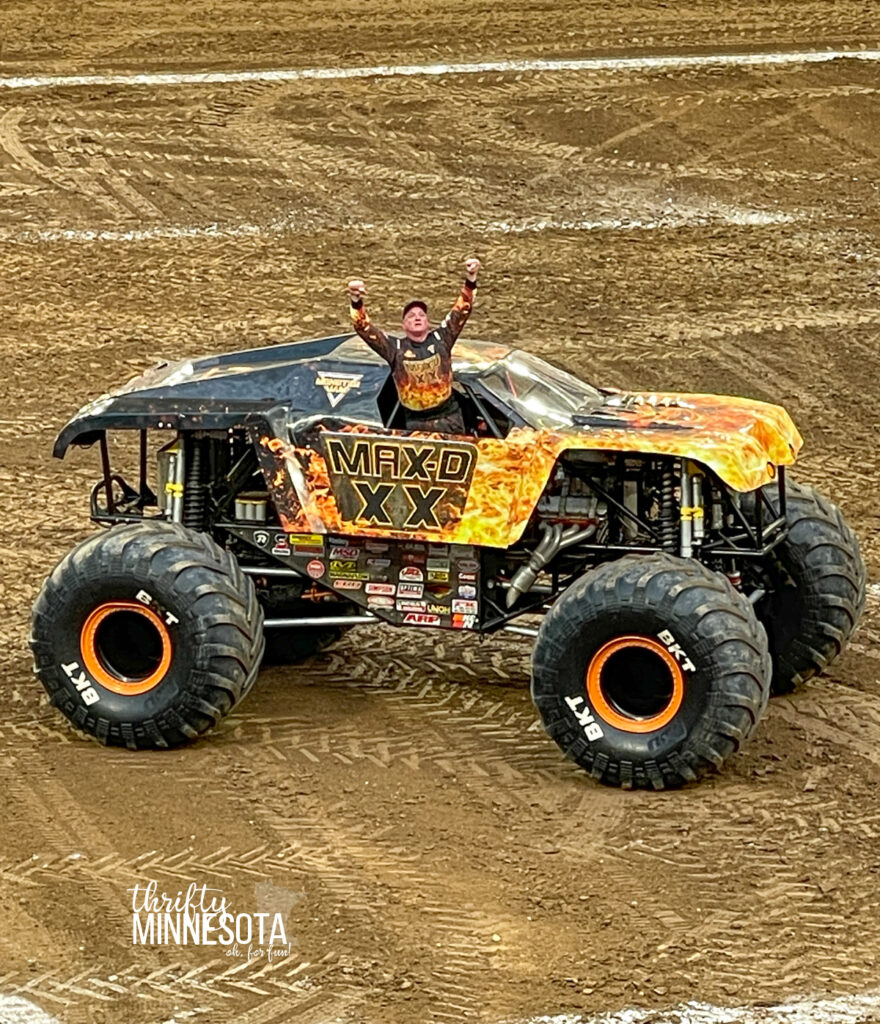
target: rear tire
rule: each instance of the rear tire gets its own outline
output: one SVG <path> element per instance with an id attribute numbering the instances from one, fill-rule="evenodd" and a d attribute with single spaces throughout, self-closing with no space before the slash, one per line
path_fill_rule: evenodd
<path id="1" fill-rule="evenodd" d="M 838 507 L 806 485 L 786 482 L 786 517 L 789 535 L 773 551 L 763 569 L 771 592 L 756 604 L 756 613 L 766 628 L 773 665 L 772 692 L 776 694 L 790 693 L 797 685 L 823 670 L 839 656 L 858 624 L 866 601 L 866 569 L 855 534 L 846 523 Z M 777 516 L 779 511 L 778 486 L 770 485 L 765 490 Z M 744 495 L 743 504 L 749 515 L 754 507 L 755 495 Z"/>
<path id="2" fill-rule="evenodd" d="M 747 600 L 722 577 L 695 561 L 660 554 L 624 557 L 588 572 L 566 591 L 544 618 L 533 653 L 532 694 L 547 731 L 567 755 L 598 780 L 612 786 L 663 789 L 696 780 L 709 770 L 718 768 L 753 733 L 767 704 L 771 668 L 765 633 Z"/>
<path id="3" fill-rule="evenodd" d="M 335 626 L 311 626 L 307 627 L 272 627 L 265 630 L 266 641 L 263 661 L 264 665 L 297 665 L 316 655 L 340 638 L 349 627 Z M 284 618 L 307 619 L 344 615 L 352 609 L 348 603 L 334 601 L 314 602 L 297 595 L 291 596 L 280 586 L 266 592 L 257 591 L 266 619 Z"/>
<path id="4" fill-rule="evenodd" d="M 140 749 L 175 747 L 208 731 L 246 695 L 256 678 L 263 650 L 262 613 L 251 581 L 242 573 L 234 556 L 205 535 L 171 523 L 145 522 L 121 525 L 87 539 L 71 551 L 49 575 L 34 605 L 31 640 L 36 672 L 54 705 L 77 727 L 105 744 Z"/>

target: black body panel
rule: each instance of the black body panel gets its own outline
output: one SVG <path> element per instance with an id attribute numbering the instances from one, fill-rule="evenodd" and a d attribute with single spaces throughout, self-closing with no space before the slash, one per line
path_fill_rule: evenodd
<path id="1" fill-rule="evenodd" d="M 356 336 L 342 335 L 328 338 L 286 344 L 158 365 L 114 392 L 101 397 L 83 407 L 60 432 L 54 446 L 54 456 L 61 458 L 71 444 L 90 445 L 107 429 L 146 429 L 159 428 L 216 430 L 312 415 L 332 415 L 337 409 L 350 419 L 382 426 L 378 398 L 390 375 L 389 367 Z"/>

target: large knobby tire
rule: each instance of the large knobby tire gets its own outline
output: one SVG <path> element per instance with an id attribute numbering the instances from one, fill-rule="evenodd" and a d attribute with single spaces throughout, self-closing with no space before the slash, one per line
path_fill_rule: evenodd
<path id="1" fill-rule="evenodd" d="M 840 654 L 859 622 L 866 601 L 866 569 L 856 536 L 846 523 L 838 507 L 808 486 L 788 481 L 786 485 L 786 506 L 787 536 L 771 553 L 763 568 L 769 593 L 756 604 L 756 613 L 766 628 L 773 665 L 772 693 L 777 694 L 789 693 L 799 684 L 825 669 Z M 778 486 L 772 485 L 764 489 L 778 517 L 780 508 Z M 753 493 L 744 496 L 743 505 L 750 515 L 756 498 Z"/>
<path id="2" fill-rule="evenodd" d="M 247 693 L 255 680 L 263 650 L 262 613 L 253 587 L 232 554 L 218 547 L 209 536 L 169 523 L 145 522 L 121 525 L 83 541 L 58 564 L 44 584 L 33 609 L 31 644 L 36 672 L 54 704 L 77 727 L 105 744 L 139 749 L 175 747 L 208 731 Z"/>
<path id="3" fill-rule="evenodd" d="M 533 654 L 532 694 L 548 733 L 569 757 L 600 781 L 613 786 L 662 789 L 693 781 L 712 768 L 718 768 L 754 731 L 767 703 L 771 668 L 765 633 L 747 600 L 724 578 L 697 562 L 662 554 L 627 556 L 594 569 L 575 582 L 552 607 L 542 623 Z"/>

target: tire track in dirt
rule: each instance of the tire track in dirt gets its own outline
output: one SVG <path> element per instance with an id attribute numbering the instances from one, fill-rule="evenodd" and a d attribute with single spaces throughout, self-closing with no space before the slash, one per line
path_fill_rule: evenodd
<path id="1" fill-rule="evenodd" d="M 327 724 L 310 724 L 300 715 L 279 723 L 263 717 L 231 724 L 236 741 L 205 752 L 205 757 L 237 756 L 244 743 L 257 790 L 270 790 L 304 743 L 311 763 L 356 764 L 378 750 L 374 763 L 401 766 L 434 776 L 438 771 L 468 775 L 468 790 L 491 808 L 501 789 L 528 808 L 534 805 L 561 818 L 578 820 L 577 809 L 596 803 L 592 791 L 583 792 L 581 774 L 567 767 L 552 744 L 533 730 L 534 715 L 486 695 L 469 693 L 460 684 L 424 684 L 424 671 L 441 668 L 420 658 L 395 653 L 382 659 L 388 679 L 379 682 L 369 655 L 351 669 L 351 659 L 339 655 L 327 657 L 326 680 L 316 679 L 310 685 L 379 695 L 408 728 L 414 719 L 430 724 L 428 750 L 410 740 L 397 751 L 387 735 L 359 737 L 355 728 L 327 736 Z M 491 935 L 503 925 L 476 909 L 462 910 L 457 893 L 416 867 L 414 854 L 405 854 L 393 845 L 359 835 L 361 829 L 326 820 L 326 814 L 293 816 L 264 800 L 255 810 L 265 826 L 285 844 L 279 852 L 264 848 L 237 855 L 225 849 L 199 854 L 187 849 L 170 855 L 144 854 L 134 857 L 106 856 L 90 863 L 58 859 L 35 866 L 27 861 L 0 865 L 0 874 L 26 884 L 61 876 L 74 880 L 85 877 L 118 885 L 127 879 L 155 877 L 177 879 L 179 884 L 240 873 L 272 875 L 285 867 L 317 882 L 333 895 L 334 904 L 364 916 L 377 928 L 376 911 L 388 902 L 369 887 L 390 888 L 424 919 L 445 953 L 419 991 L 434 1006 L 432 1020 L 453 1020 L 478 1016 L 486 972 L 491 968 Z M 619 805 L 609 799 L 602 814 L 596 814 L 592 837 L 578 844 L 582 861 L 599 845 L 602 820 L 606 827 L 619 818 Z M 528 770 L 532 747 L 550 752 L 554 764 L 565 766 L 566 784 L 546 770 L 536 774 Z M 354 677 L 336 683 L 343 660 Z M 507 764 L 515 752 L 519 768 Z M 503 679 L 510 673 L 499 667 L 495 670 Z M 129 757 L 118 754 L 120 768 Z M 210 964 L 205 977 L 216 976 Z M 468 672 L 479 675 L 479 663 Z"/>
<path id="2" fill-rule="evenodd" d="M 279 959 L 261 966 L 246 962 L 230 968 L 227 957 L 215 958 L 194 968 L 182 962 L 174 962 L 144 973 L 143 965 L 132 963 L 104 974 L 91 967 L 69 975 L 60 965 L 35 977 L 13 972 L 0 976 L 0 986 L 7 991 L 53 1005 L 62 1005 L 68 1024 L 92 1020 L 92 1008 L 103 1007 L 113 1012 L 123 1006 L 129 1020 L 135 1019 L 135 1007 L 146 1008 L 152 1022 L 171 1012 L 180 1017 L 217 1019 L 217 1013 L 236 1012 L 235 1020 L 267 1021 L 278 1018 L 304 1024 L 317 1016 L 324 1021 L 348 1009 L 358 998 L 356 992 L 326 992 L 320 983 L 328 973 L 334 973 L 333 956 L 316 963 Z M 237 1011 L 243 1000 L 259 1004 L 239 1017 Z M 190 1004 L 181 1010 L 179 1001 Z"/>

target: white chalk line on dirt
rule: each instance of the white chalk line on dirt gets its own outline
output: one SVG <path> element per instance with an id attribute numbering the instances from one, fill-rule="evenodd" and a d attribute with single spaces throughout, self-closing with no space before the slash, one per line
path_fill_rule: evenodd
<path id="1" fill-rule="evenodd" d="M 860 1024 L 880 1020 L 880 993 L 872 993 L 823 999 L 806 997 L 775 1005 L 728 1007 L 722 1007 L 696 1002 L 690 1002 L 665 1011 L 642 1009 L 627 1009 L 590 1017 L 567 1014 L 541 1016 L 507 1022 L 503 1024 Z"/>
<path id="2" fill-rule="evenodd" d="M 0 994 L 0 1024 L 59 1024 L 56 1018 L 52 1017 L 36 1005 L 18 996 L 7 996 Z"/>
<path id="3" fill-rule="evenodd" d="M 534 58 L 530 59 L 411 65 L 380 65 L 364 67 L 345 67 L 162 72 L 13 76 L 0 76 L 0 88 L 11 90 L 100 86 L 161 86 L 225 84 L 255 82 L 279 82 L 457 75 L 488 73 L 561 72 L 598 72 L 676 70 L 725 67 L 772 66 L 826 63 L 841 60 L 880 61 L 880 50 L 866 49 L 823 50 L 714 54 L 647 55 L 628 57 L 598 57 L 571 59 Z"/>
<path id="4" fill-rule="evenodd" d="M 18 229 L 0 228 L 0 242 L 35 243 L 147 242 L 151 240 L 260 237 L 290 233 L 311 233 L 330 230 L 325 226 L 299 224 L 295 216 L 263 223 L 213 223 L 201 225 L 159 225 L 130 229 L 24 228 Z M 715 213 L 699 212 L 662 215 L 657 218 L 621 218 L 503 221 L 472 224 L 472 230 L 489 234 L 524 234 L 548 231 L 602 231 L 657 230 L 720 225 L 744 227 L 766 227 L 792 223 L 805 219 L 802 215 L 780 212 L 730 208 Z M 333 230 L 356 232 L 375 231 L 378 226 L 372 222 L 333 226 Z"/>

